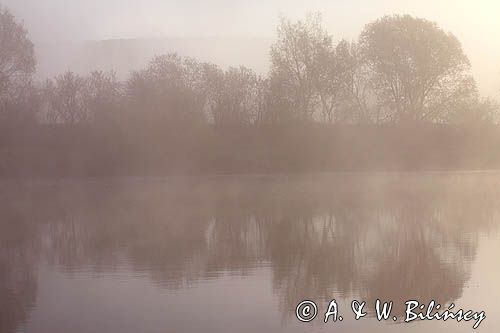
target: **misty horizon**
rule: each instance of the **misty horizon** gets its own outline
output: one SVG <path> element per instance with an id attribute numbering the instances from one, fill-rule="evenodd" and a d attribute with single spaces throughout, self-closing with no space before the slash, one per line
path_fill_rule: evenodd
<path id="1" fill-rule="evenodd" d="M 285 1 L 255 2 L 251 4 L 236 4 L 223 0 L 213 2 L 209 5 L 193 0 L 183 4 L 167 1 L 111 1 L 99 6 L 99 12 L 94 11 L 98 5 L 96 1 L 75 4 L 51 0 L 40 3 L 29 0 L 3 0 L 2 4 L 6 6 L 25 24 L 35 45 L 40 49 L 54 43 L 60 47 L 93 43 L 119 41 L 127 43 L 139 40 L 181 40 L 223 38 L 234 38 L 268 40 L 275 40 L 280 15 L 302 20 L 308 12 L 321 12 L 324 19 L 325 27 L 337 42 L 342 39 L 355 40 L 366 23 L 385 15 L 407 14 L 437 22 L 439 26 L 457 36 L 472 64 L 472 70 L 482 94 L 495 99 L 500 99 L 500 40 L 492 37 L 500 35 L 500 25 L 496 21 L 495 13 L 500 11 L 500 4 L 490 0 L 470 2 L 446 0 L 405 4 L 391 0 L 378 2 L 360 1 L 348 4 L 337 1 L 315 1 L 306 5 L 296 1 Z M 261 72 L 266 72 L 269 65 L 269 48 L 256 48 L 252 53 L 259 65 L 243 59 L 220 57 L 208 59 L 221 66 L 226 67 L 240 64 Z M 176 51 L 173 46 L 166 45 L 170 52 L 177 51 L 180 55 L 199 58 L 208 50 L 202 49 L 185 53 L 182 46 Z M 46 72 L 51 75 L 56 71 L 46 71 L 43 64 L 51 60 L 42 54 L 39 60 L 42 65 L 40 76 L 46 79 Z M 151 54 L 146 52 L 140 59 L 141 64 L 151 61 Z M 88 59 L 82 60 L 92 63 L 93 58 L 90 54 Z M 56 62 L 66 63 L 62 56 Z M 61 68 L 61 72 L 76 68 Z M 86 72 L 97 69 L 89 67 Z M 130 67 L 127 72 L 138 68 Z"/>
<path id="2" fill-rule="evenodd" d="M 260 75 L 265 75 L 270 70 L 269 51 L 273 38 L 249 37 L 245 38 L 233 36 L 218 37 L 191 37 L 187 38 L 179 37 L 128 38 L 120 39 L 76 41 L 72 42 L 35 43 L 35 52 L 38 56 L 37 77 L 42 80 L 56 76 L 69 70 L 84 75 L 94 70 L 115 71 L 120 79 L 126 79 L 132 71 L 144 68 L 157 55 L 172 53 L 177 53 L 182 56 L 195 58 L 201 61 L 215 63 L 223 68 L 244 66 L 250 68 Z"/>
<path id="3" fill-rule="evenodd" d="M 0 285 L 0 333 L 125 333 L 344 332 L 439 332 L 468 333 L 480 327 L 481 333 L 499 333 L 500 293 L 498 258 L 500 251 L 500 95 L 500 0 L 428 0 L 404 2 L 397 0 L 272 0 L 268 1 L 200 0 L 0 0 Z"/>
<path id="4" fill-rule="evenodd" d="M 121 78 L 125 78 L 133 71 L 145 66 L 154 56 L 169 53 L 177 53 L 182 56 L 192 57 L 204 61 L 212 62 L 224 68 L 243 66 L 247 67 L 262 75 L 266 74 L 270 66 L 269 47 L 276 38 L 272 36 L 256 36 L 234 35 L 218 36 L 171 36 L 131 37 L 66 41 L 62 40 L 51 42 L 47 41 L 41 42 L 34 41 L 36 52 L 39 57 L 39 66 L 37 70 L 37 76 L 41 79 L 49 78 L 69 70 L 82 74 L 95 70 L 115 70 Z M 126 48 L 127 44 L 146 42 L 166 43 L 156 45 L 151 49 L 159 51 L 146 52 L 141 56 L 137 66 L 114 68 L 116 64 L 113 59 L 108 59 L 105 65 L 98 67 L 89 66 L 85 68 L 79 68 L 75 65 L 67 67 L 58 66 L 51 68 L 45 67 L 47 63 L 59 65 L 65 61 L 82 62 L 93 62 L 92 54 L 86 59 L 75 59 L 67 56 L 65 52 L 70 52 L 73 47 L 87 47 L 91 48 L 100 44 L 113 44 L 120 43 Z M 243 59 L 236 57 L 206 57 L 205 50 L 199 48 L 197 51 L 186 51 L 190 44 L 202 41 L 214 41 L 212 40 L 235 41 L 257 41 L 260 46 L 265 45 L 257 52 L 248 45 L 245 46 L 253 51 L 252 55 L 246 54 L 247 59 L 251 56 L 254 60 Z M 493 99 L 500 100 L 500 65 L 497 72 L 490 70 L 484 62 L 471 57 L 472 71 L 482 94 Z M 44 50 L 55 47 L 63 48 L 62 57 L 56 61 L 52 58 L 44 57 Z M 222 44 L 222 49 L 231 52 L 231 44 Z M 184 41 L 186 45 L 179 44 Z M 248 50 L 243 50 L 242 55 Z M 176 42 L 172 46 L 171 41 Z M 142 49 L 134 49 L 139 52 Z M 130 54 L 131 57 L 138 54 Z"/>

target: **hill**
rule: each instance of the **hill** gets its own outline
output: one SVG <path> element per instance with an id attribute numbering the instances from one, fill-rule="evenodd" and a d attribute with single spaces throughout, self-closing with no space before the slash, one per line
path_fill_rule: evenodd
<path id="1" fill-rule="evenodd" d="M 93 70 L 115 70 L 120 78 L 125 78 L 130 71 L 144 68 L 151 58 L 156 55 L 175 52 L 183 56 L 193 57 L 201 61 L 206 61 L 214 63 L 222 67 L 232 66 L 237 67 L 241 65 L 251 68 L 260 74 L 265 74 L 269 66 L 269 49 L 272 42 L 272 38 L 232 37 L 207 37 L 205 38 L 165 38 L 143 39 L 123 39 L 62 43 L 42 43 L 36 44 L 36 50 L 38 61 L 38 78 L 43 79 L 54 76 L 69 70 L 81 74 L 85 74 Z"/>

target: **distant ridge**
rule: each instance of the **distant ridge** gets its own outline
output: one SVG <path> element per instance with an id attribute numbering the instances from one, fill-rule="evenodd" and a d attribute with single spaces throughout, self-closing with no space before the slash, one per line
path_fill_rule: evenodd
<path id="1" fill-rule="evenodd" d="M 35 45 L 38 61 L 38 68 L 37 75 L 39 79 L 43 79 L 54 76 L 69 70 L 81 74 L 85 74 L 93 70 L 115 70 L 120 78 L 126 78 L 131 71 L 144 68 L 151 59 L 156 55 L 176 52 L 183 56 L 193 57 L 201 61 L 206 61 L 214 63 L 222 67 L 237 66 L 242 65 L 251 68 L 260 74 L 265 74 L 269 67 L 269 50 L 272 42 L 272 38 L 248 37 L 193 37 L 191 38 L 161 38 L 139 39 L 117 39 L 98 41 L 90 41 L 59 43 L 40 43 Z"/>

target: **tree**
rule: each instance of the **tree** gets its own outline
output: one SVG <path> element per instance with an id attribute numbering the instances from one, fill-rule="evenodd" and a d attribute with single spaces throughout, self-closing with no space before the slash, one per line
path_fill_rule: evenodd
<path id="1" fill-rule="evenodd" d="M 52 123 L 77 124 L 86 122 L 90 120 L 90 115 L 87 103 L 87 79 L 68 71 L 65 74 L 57 76 L 54 80 L 48 80 L 45 84 L 44 89 L 44 93 L 48 108 L 47 113 L 47 120 Z"/>
<path id="2" fill-rule="evenodd" d="M 210 90 L 208 104 L 212 120 L 216 126 L 227 126 L 255 124 L 263 120 L 265 103 L 265 81 L 248 68 L 242 67 L 238 68 L 230 68 L 225 72 L 217 68 L 212 68 L 207 77 L 207 88 Z"/>
<path id="3" fill-rule="evenodd" d="M 0 114 L 0 123 L 8 124 L 14 128 L 19 128 L 19 126 L 31 126 L 36 125 L 37 121 L 38 121 L 37 116 L 42 104 L 41 101 L 40 91 L 39 87 L 30 80 L 25 82 L 21 82 L 9 88 L 8 94 L 1 102 L 3 110 Z"/>
<path id="4" fill-rule="evenodd" d="M 345 40 L 341 40 L 336 47 L 319 55 L 319 58 L 315 67 L 315 86 L 320 104 L 323 121 L 330 122 L 350 122 L 364 119 L 367 107 L 367 90 L 366 77 L 363 66 L 359 59 L 356 49 L 356 45 L 350 43 Z"/>
<path id="5" fill-rule="evenodd" d="M 320 77 L 326 63 L 327 65 L 333 48 L 331 36 L 321 27 L 321 16 L 317 14 L 309 14 L 305 21 L 291 22 L 283 17 L 277 31 L 278 39 L 271 49 L 271 89 L 274 100 L 274 107 L 293 112 L 292 118 L 307 119 L 312 119 L 317 107 L 318 97 L 325 96 L 321 94 L 327 91 L 317 89 L 324 79 Z M 322 97 L 323 106 L 327 109 L 329 108 L 326 99 Z"/>
<path id="6" fill-rule="evenodd" d="M 489 98 L 481 98 L 477 96 L 463 101 L 463 102 L 455 106 L 454 110 L 448 117 L 447 122 L 456 124 L 469 125 L 471 126 L 481 124 L 498 124 L 500 117 L 500 106 L 498 102 Z"/>
<path id="7" fill-rule="evenodd" d="M 271 55 L 272 65 L 270 83 L 273 111 L 277 110 L 281 116 L 286 115 L 301 119 L 309 120 L 313 119 L 328 122 L 352 121 L 354 117 L 355 106 L 354 102 L 354 85 L 359 78 L 356 60 L 351 51 L 351 45 L 345 41 L 341 41 L 337 46 L 333 45 L 332 38 L 322 27 L 320 14 L 310 14 L 305 21 L 292 22 L 282 18 L 278 31 L 278 41 L 272 46 Z M 360 97 L 362 92 L 358 91 L 356 97 Z"/>
<path id="8" fill-rule="evenodd" d="M 147 69 L 133 73 L 126 86 L 127 95 L 132 109 L 140 110 L 142 119 L 147 118 L 157 124 L 171 124 L 178 128 L 175 124 L 199 123 L 204 117 L 203 109 L 206 102 L 206 92 L 204 86 L 204 65 L 190 58 L 182 58 L 176 54 L 169 54 L 155 57 L 150 63 Z"/>
<path id="9" fill-rule="evenodd" d="M 339 116 L 353 123 L 378 123 L 382 121 L 384 116 L 381 112 L 381 108 L 378 102 L 378 99 L 374 91 L 371 79 L 371 71 L 369 67 L 361 54 L 359 45 L 354 42 L 349 42 L 343 40 L 338 43 L 336 50 L 337 61 L 342 64 L 343 72 L 341 83 L 342 83 L 342 93 L 338 102 Z"/>
<path id="10" fill-rule="evenodd" d="M 121 102 L 122 94 L 122 84 L 117 80 L 115 72 L 111 72 L 93 71 L 86 80 L 86 90 L 85 103 L 88 108 L 91 117 L 95 122 L 104 123 L 111 121 L 117 112 Z"/>
<path id="11" fill-rule="evenodd" d="M 475 83 L 470 73 L 470 63 L 463 51 L 460 42 L 453 34 L 445 32 L 432 22 L 407 15 L 395 15 L 384 17 L 366 26 L 361 34 L 359 43 L 363 57 L 372 72 L 373 85 L 383 106 L 390 115 L 393 121 L 442 121 L 444 110 L 450 110 L 452 104 L 462 99 L 468 98 L 475 93 Z"/>
<path id="12" fill-rule="evenodd" d="M 6 9 L 0 5 L 0 112 L 5 117 L 11 111 L 33 111 L 33 105 L 28 106 L 26 101 L 21 101 L 15 98 L 27 97 L 27 95 L 34 96 L 35 94 L 31 80 L 33 73 L 34 75 L 36 64 L 33 43 L 29 40 L 27 31 L 22 24 L 17 23 L 13 15 Z"/>

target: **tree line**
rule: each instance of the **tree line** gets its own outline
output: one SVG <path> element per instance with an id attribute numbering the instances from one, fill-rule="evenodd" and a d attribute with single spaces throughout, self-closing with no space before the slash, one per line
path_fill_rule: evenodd
<path id="1" fill-rule="evenodd" d="M 465 127 L 496 123 L 499 109 L 496 103 L 480 96 L 471 72 L 471 65 L 456 37 L 438 27 L 436 23 L 406 15 L 385 16 L 366 25 L 357 40 L 334 42 L 334 38 L 323 26 L 320 14 L 309 14 L 305 20 L 293 21 L 282 17 L 277 29 L 277 38 L 270 50 L 271 68 L 265 77 L 245 67 L 223 69 L 216 65 L 173 54 L 155 56 L 145 69 L 132 72 L 126 80 L 119 80 L 114 72 L 95 71 L 85 76 L 67 72 L 41 83 L 35 81 L 36 61 L 34 48 L 26 30 L 6 8 L 0 8 L 0 125 L 6 133 L 30 135 L 47 144 L 47 136 L 78 141 L 86 135 L 96 148 L 109 147 L 108 152 L 127 150 L 126 146 L 135 148 L 143 161 L 155 155 L 151 163 L 161 165 L 156 157 L 163 155 L 169 160 L 178 160 L 191 150 L 214 160 L 230 151 L 240 155 L 253 149 L 260 155 L 264 142 L 257 146 L 255 141 L 270 140 L 279 154 L 294 148 L 286 145 L 299 142 L 305 150 L 331 146 L 332 134 L 316 138 L 314 131 L 334 131 L 333 126 L 349 127 L 353 133 L 362 134 L 358 126 L 403 126 L 407 129 L 442 124 Z M 218 137 L 219 154 L 204 145 Z M 4 134 L 4 149 L 14 150 L 6 138 Z M 85 144 L 81 144 L 67 149 L 78 150 Z"/>

